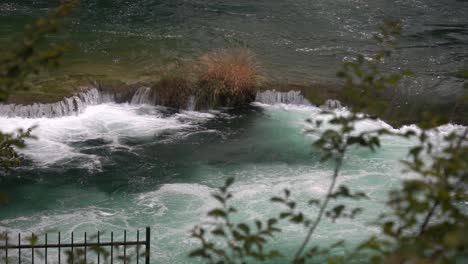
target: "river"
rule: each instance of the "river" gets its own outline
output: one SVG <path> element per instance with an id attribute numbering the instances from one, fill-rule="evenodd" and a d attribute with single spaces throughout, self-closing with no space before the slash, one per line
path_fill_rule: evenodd
<path id="1" fill-rule="evenodd" d="M 80 113 L 56 118 L 40 118 L 0 117 L 1 131 L 37 126 L 33 133 L 38 139 L 28 141 L 27 148 L 20 151 L 24 156 L 23 166 L 10 174 L 0 177 L 0 191 L 7 192 L 11 202 L 0 210 L 0 229 L 12 232 L 76 232 L 78 241 L 82 231 L 112 230 L 121 238 L 119 231 L 152 228 L 152 263 L 191 263 L 186 254 L 197 244 L 190 238 L 189 231 L 195 224 L 205 221 L 205 213 L 217 203 L 209 195 L 229 177 L 235 177 L 233 204 L 241 210 L 238 218 L 248 220 L 258 219 L 277 213 L 278 209 L 268 199 L 288 187 L 299 201 L 323 197 L 331 180 L 332 164 L 319 162 L 319 154 L 311 145 L 313 138 L 304 134 L 305 120 L 318 114 L 320 108 L 309 105 L 255 103 L 244 109 L 221 109 L 203 112 L 181 111 L 141 104 L 118 104 L 105 102 L 87 107 Z M 453 70 L 466 65 L 468 36 L 468 3 L 464 1 L 413 0 L 409 1 L 323 0 L 295 0 L 221 1 L 215 0 L 169 1 L 96 1 L 84 0 L 74 15 L 65 21 L 65 34 L 52 39 L 71 38 L 77 45 L 65 58 L 61 72 L 103 74 L 124 79 L 137 79 L 153 74 L 154 69 L 175 58 L 194 57 L 216 48 L 247 47 L 256 52 L 267 75 L 294 82 L 317 80 L 335 80 L 334 74 L 338 66 L 358 53 L 370 54 L 376 49 L 372 37 L 383 17 L 388 14 L 403 19 L 405 28 L 394 64 L 414 69 L 418 75 L 406 88 L 409 95 L 424 96 L 433 100 L 451 100 L 461 92 L 462 83 L 453 76 Z M 400 172 L 404 167 L 400 162 L 412 142 L 397 137 L 385 137 L 381 148 L 375 152 L 352 148 L 345 158 L 340 182 L 365 193 L 371 198 L 358 204 L 366 210 L 355 220 L 341 220 L 334 224 L 328 221 L 319 226 L 312 243 L 324 246 L 344 237 L 353 245 L 380 230 L 369 223 L 384 210 L 388 191 L 399 186 L 401 180 L 409 176 Z M 53 1 L 2 1 L 0 5 L 0 42 L 5 41 L 24 24 L 54 5 Z M 298 245 L 303 230 L 289 225 L 273 244 L 279 246 L 288 258 Z M 360 130 L 381 127 L 394 129 L 382 121 L 362 123 Z M 439 129 L 446 132 L 462 128 L 455 124 L 446 124 Z M 313 215 L 317 211 L 312 208 L 307 210 Z"/>

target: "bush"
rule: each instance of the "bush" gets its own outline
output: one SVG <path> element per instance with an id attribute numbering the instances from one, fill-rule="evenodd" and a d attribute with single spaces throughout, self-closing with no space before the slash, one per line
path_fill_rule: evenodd
<path id="1" fill-rule="evenodd" d="M 248 104 L 255 100 L 257 89 L 257 83 L 259 75 L 257 63 L 252 52 L 246 49 L 236 49 L 232 50 L 224 50 L 209 53 L 201 57 L 199 63 L 199 73 L 196 86 L 197 108 L 208 108 L 221 106 L 230 107 L 236 107 Z"/>

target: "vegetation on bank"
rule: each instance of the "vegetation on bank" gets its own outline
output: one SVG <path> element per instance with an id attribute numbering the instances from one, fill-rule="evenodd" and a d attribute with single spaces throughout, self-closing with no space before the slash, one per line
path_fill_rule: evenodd
<path id="1" fill-rule="evenodd" d="M 199 63 L 200 71 L 196 85 L 197 108 L 207 108 L 223 106 L 224 107 L 236 107 L 244 105 L 254 101 L 256 96 L 260 76 L 258 63 L 255 59 L 254 55 L 250 50 L 244 49 L 235 49 L 233 50 L 225 50 L 209 53 L 201 57 Z"/>
<path id="2" fill-rule="evenodd" d="M 73 95 L 87 88 L 97 87 L 104 91 L 117 95 L 122 101 L 129 100 L 138 87 L 150 87 L 152 99 L 154 99 L 155 104 L 182 109 L 186 107 L 190 96 L 194 96 L 196 109 L 208 109 L 218 107 L 237 107 L 254 102 L 260 79 L 259 68 L 253 53 L 246 49 L 233 49 L 211 52 L 201 56 L 198 60 L 182 64 L 169 65 L 167 70 L 162 72 L 151 81 L 128 83 L 97 75 L 81 75 L 77 74 L 34 81 L 34 88 L 27 91 L 14 91 L 7 102 L 18 104 L 47 103 L 56 102 Z"/>
<path id="3" fill-rule="evenodd" d="M 318 82 L 306 83 L 271 81 L 264 77 L 253 53 L 245 49 L 231 49 L 207 53 L 196 60 L 170 64 L 163 70 L 159 71 L 153 80 L 147 80 L 139 82 L 125 82 L 113 79 L 104 75 L 72 74 L 64 76 L 46 77 L 40 78 L 30 83 L 28 90 L 17 90 L 11 93 L 6 103 L 10 103 L 26 105 L 37 103 L 54 103 L 94 86 L 105 92 L 113 94 L 118 102 L 129 102 L 139 87 L 151 87 L 151 100 L 156 104 L 179 109 L 186 109 L 190 103 L 198 110 L 203 110 L 220 107 L 237 107 L 248 104 L 255 100 L 256 93 L 260 91 L 275 90 L 279 92 L 300 91 L 308 101 L 315 105 L 321 105 L 328 99 L 337 99 L 345 105 L 353 107 L 357 102 L 344 94 L 340 82 Z M 468 116 L 465 114 L 468 108 L 468 103 L 461 97 L 451 102 L 429 102 L 425 99 L 415 98 L 403 98 L 397 90 L 378 95 L 385 104 L 387 110 L 378 116 L 395 127 L 416 123 L 421 120 L 429 113 L 435 112 L 440 113 L 445 122 L 460 124 L 468 124 Z M 453 75 L 457 78 L 463 80 L 467 71 L 462 69 Z M 192 103 L 191 96 L 195 99 Z"/>

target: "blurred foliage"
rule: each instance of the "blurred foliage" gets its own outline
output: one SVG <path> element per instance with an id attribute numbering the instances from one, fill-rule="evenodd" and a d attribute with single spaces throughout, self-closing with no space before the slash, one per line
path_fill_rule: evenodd
<path id="1" fill-rule="evenodd" d="M 32 138 L 31 133 L 33 128 L 29 128 L 28 130 L 24 131 L 23 129 L 19 129 L 16 134 L 10 134 L 0 133 L 0 165 L 4 171 L 8 171 L 10 168 L 18 166 L 20 162 L 18 153 L 15 150 L 15 148 L 24 148 L 25 144 L 24 139 L 27 138 Z"/>
<path id="2" fill-rule="evenodd" d="M 27 90 L 29 87 L 29 82 L 31 78 L 39 73 L 41 69 L 52 66 L 56 66 L 67 45 L 56 45 L 48 44 L 47 35 L 56 33 L 59 29 L 61 24 L 61 20 L 67 15 L 76 4 L 78 0 L 69 0 L 61 3 L 57 8 L 53 9 L 44 17 L 40 18 L 33 23 L 26 26 L 25 30 L 21 38 L 17 39 L 10 49 L 5 49 L 0 56 L 0 103 L 5 102 L 8 98 L 11 92 L 21 90 Z M 20 162 L 19 156 L 16 149 L 25 147 L 24 140 L 31 137 L 32 127 L 26 130 L 20 129 L 12 133 L 6 133 L 0 132 L 0 171 L 6 172 L 12 168 L 18 166 Z"/>
<path id="3" fill-rule="evenodd" d="M 28 89 L 30 84 L 28 82 L 32 76 L 36 75 L 44 68 L 58 65 L 58 61 L 68 45 L 64 44 L 59 45 L 50 43 L 47 38 L 48 35 L 57 33 L 60 28 L 62 19 L 69 14 L 72 9 L 76 4 L 78 0 L 69 0 L 61 3 L 58 7 L 53 9 L 44 17 L 37 19 L 34 23 L 27 25 L 21 38 L 17 39 L 11 49 L 7 49 L 0 55 L 0 102 L 6 101 L 11 91 Z"/>
<path id="4" fill-rule="evenodd" d="M 274 234 L 281 231 L 277 226 L 278 220 L 275 218 L 271 218 L 265 221 L 255 221 L 252 223 L 236 223 L 232 221 L 232 215 L 237 212 L 235 208 L 230 205 L 232 195 L 229 188 L 234 181 L 231 177 L 226 182 L 224 186 L 220 187 L 218 192 L 212 195 L 220 205 L 209 212 L 208 216 L 212 219 L 214 224 L 202 225 L 195 227 L 192 232 L 192 237 L 197 238 L 201 243 L 201 247 L 194 250 L 190 253 L 190 257 L 199 257 L 205 259 L 207 263 L 245 263 L 250 260 L 268 260 L 279 256 L 279 252 L 275 250 L 267 250 L 264 246 L 268 240 L 272 238 Z M 219 239 L 217 244 L 206 239 L 207 233 Z"/>
<path id="5" fill-rule="evenodd" d="M 466 189 L 468 185 L 468 128 L 445 134 L 437 127 L 443 124 L 444 117 L 437 113 L 425 112 L 418 124 L 419 129 L 408 128 L 404 133 L 382 128 L 370 131 L 359 132 L 355 127 L 359 122 L 375 119 L 388 111 L 388 105 L 383 97 L 397 87 L 402 79 L 413 74 L 409 69 L 392 72 L 384 66 L 391 56 L 402 28 L 399 21 L 386 20 L 375 38 L 380 48 L 373 57 L 358 56 L 354 61 L 344 63 L 343 68 L 336 74 L 343 79 L 342 96 L 354 106 L 345 114 L 331 110 L 324 111 L 314 119 L 307 120 L 311 127 L 305 133 L 317 135 L 313 145 L 322 152 L 322 161 L 333 162 L 334 167 L 328 192 L 322 200 L 310 199 L 309 205 L 319 207 L 315 217 L 309 217 L 306 211 L 299 209 L 289 190 L 285 190 L 282 196 L 272 198 L 271 202 L 282 205 L 285 209 L 276 217 L 266 220 L 268 229 L 261 229 L 266 221 L 256 220 L 257 231 L 253 234 L 248 224 L 242 221 L 233 223 L 231 219 L 237 209 L 227 204 L 232 195 L 229 189 L 234 180 L 229 178 L 218 194 L 213 195 L 223 206 L 207 213 L 215 222 L 204 228 L 196 226 L 191 236 L 200 242 L 200 246 L 190 253 L 190 257 L 200 257 L 208 263 L 247 263 L 252 259 L 263 261 L 282 256 L 281 248 L 274 250 L 268 243 L 281 233 L 281 221 L 285 220 L 290 224 L 297 224 L 303 227 L 305 236 L 290 262 L 297 263 L 319 262 L 324 263 L 454 263 L 468 259 L 468 221 L 466 211 L 462 208 L 468 199 Z M 350 251 L 345 245 L 346 240 L 340 240 L 328 247 L 311 246 L 313 235 L 324 217 L 328 217 L 333 222 L 341 218 L 355 218 L 364 208 L 349 208 L 343 203 L 343 199 L 359 200 L 368 198 L 365 193 L 352 191 L 345 185 L 335 186 L 348 148 L 367 148 L 373 151 L 381 147 L 381 137 L 386 135 L 408 138 L 418 143 L 408 151 L 408 158 L 402 161 L 407 169 L 404 173 L 411 173 L 402 182 L 401 186 L 391 191 L 387 202 L 390 212 L 379 217 L 376 221 L 381 230 L 380 234 L 369 238 Z M 459 78 L 465 78 L 466 71 L 460 71 Z M 330 253 L 337 248 L 344 254 Z M 441 138 L 436 143 L 430 138 Z M 331 207 L 330 200 L 336 200 Z M 259 232 L 264 235 L 257 238 Z M 252 251 L 253 246 L 258 251 Z"/>

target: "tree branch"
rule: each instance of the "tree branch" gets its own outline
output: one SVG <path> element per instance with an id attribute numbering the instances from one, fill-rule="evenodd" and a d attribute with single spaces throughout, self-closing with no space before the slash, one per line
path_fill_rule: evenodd
<path id="1" fill-rule="evenodd" d="M 314 232 L 321 220 L 321 219 L 330 200 L 330 198 L 336 184 L 336 181 L 343 162 L 344 155 L 344 151 L 340 152 L 339 156 L 336 160 L 336 164 L 331 184 L 330 185 L 325 199 L 320 209 L 316 219 L 313 224 L 310 228 L 304 240 L 295 255 L 293 261 L 293 263 L 297 263 L 303 252 L 305 248 L 309 242 Z"/>
<path id="2" fill-rule="evenodd" d="M 421 225 L 419 233 L 419 236 L 423 235 L 426 229 L 429 222 L 438 206 L 439 206 L 440 202 L 439 200 L 436 200 L 428 213 L 425 218 L 422 225 Z M 464 140 L 468 135 L 468 128 L 465 128 L 463 135 L 461 135 L 457 142 L 456 149 L 460 148 Z M 464 178 L 460 178 L 458 182 L 457 180 L 458 183 Z"/>

